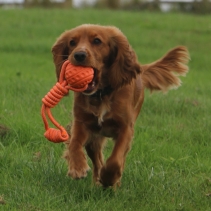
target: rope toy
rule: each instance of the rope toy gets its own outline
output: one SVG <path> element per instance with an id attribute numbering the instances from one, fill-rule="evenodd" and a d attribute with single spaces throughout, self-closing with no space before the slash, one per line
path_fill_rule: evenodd
<path id="1" fill-rule="evenodd" d="M 94 75 L 94 71 L 91 67 L 75 66 L 73 66 L 68 60 L 64 62 L 62 66 L 60 75 L 59 80 L 53 88 L 46 94 L 44 98 L 42 98 L 42 104 L 41 113 L 45 128 L 46 132 L 44 134 L 45 138 L 46 138 L 50 141 L 56 143 L 63 142 L 68 140 L 69 136 L 65 129 L 55 120 L 51 113 L 50 108 L 52 108 L 56 106 L 62 98 L 64 96 L 68 94 L 69 90 L 71 90 L 77 92 L 81 92 L 87 89 L 88 88 L 88 84 L 93 80 Z M 51 121 L 58 129 L 53 128 L 49 128 L 48 122 L 46 116 L 46 114 Z"/>

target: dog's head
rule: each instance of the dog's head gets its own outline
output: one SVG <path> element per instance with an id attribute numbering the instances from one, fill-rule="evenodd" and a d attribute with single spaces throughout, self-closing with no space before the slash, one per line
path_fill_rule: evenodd
<path id="1" fill-rule="evenodd" d="M 133 78 L 136 78 L 136 75 L 141 72 L 140 66 L 137 61 L 135 53 L 129 44 L 127 39 L 121 31 L 115 27 L 94 25 L 88 24 L 84 24 L 73 29 L 65 32 L 58 38 L 56 42 L 52 48 L 53 57 L 56 69 L 57 78 L 59 78 L 61 67 L 64 61 L 68 59 L 73 65 L 92 67 L 94 70 L 94 77 L 93 81 L 89 84 L 88 88 L 83 93 L 87 95 L 91 95 L 95 93 L 98 89 L 102 89 L 107 86 L 111 86 L 114 90 L 126 84 L 130 83 Z"/>

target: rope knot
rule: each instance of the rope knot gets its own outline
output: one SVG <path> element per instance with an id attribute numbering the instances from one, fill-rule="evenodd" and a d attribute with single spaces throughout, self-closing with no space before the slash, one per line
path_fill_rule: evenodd
<path id="1" fill-rule="evenodd" d="M 49 128 L 44 134 L 45 137 L 49 140 L 55 143 L 58 143 L 68 140 L 69 136 L 65 130 L 63 129 L 61 130 L 53 128 Z"/>
<path id="2" fill-rule="evenodd" d="M 45 105 L 46 106 L 52 108 L 56 106 L 62 98 L 64 96 L 69 93 L 69 89 L 68 89 L 63 85 L 66 85 L 66 83 L 64 80 L 65 83 L 61 84 L 58 81 L 56 84 L 45 96 L 42 100 L 42 101 Z"/>
<path id="3" fill-rule="evenodd" d="M 54 119 L 51 113 L 50 108 L 52 108 L 56 106 L 62 98 L 64 96 L 68 94 L 69 90 L 73 90 L 74 91 L 79 92 L 83 91 L 87 89 L 88 85 L 92 80 L 94 76 L 94 72 L 92 68 L 89 67 L 73 66 L 68 60 L 63 63 L 60 75 L 59 82 L 57 82 L 55 86 L 46 94 L 44 98 L 42 98 L 42 103 L 41 113 L 46 131 L 44 135 L 48 140 L 53 142 L 56 143 L 62 142 L 68 140 L 69 136 L 65 129 Z M 58 129 L 50 128 L 49 129 L 48 122 L 46 117 L 46 113 L 47 115 L 51 121 Z"/>

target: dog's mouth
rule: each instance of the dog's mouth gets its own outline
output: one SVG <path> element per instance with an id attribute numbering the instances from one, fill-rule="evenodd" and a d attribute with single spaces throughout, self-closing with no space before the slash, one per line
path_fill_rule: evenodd
<path id="1" fill-rule="evenodd" d="M 97 89 L 98 84 L 97 75 L 98 70 L 94 68 L 93 67 L 94 71 L 94 75 L 93 79 L 88 85 L 87 89 L 84 91 L 82 92 L 86 95 L 90 95 L 94 93 Z"/>

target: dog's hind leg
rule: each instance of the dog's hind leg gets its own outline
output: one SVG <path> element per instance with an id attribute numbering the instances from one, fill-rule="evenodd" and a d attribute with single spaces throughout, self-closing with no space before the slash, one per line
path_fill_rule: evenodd
<path id="1" fill-rule="evenodd" d="M 86 151 L 92 162 L 93 166 L 93 182 L 98 185 L 100 184 L 99 181 L 100 173 L 101 169 L 104 164 L 104 160 L 102 152 L 104 144 L 106 140 L 107 139 L 101 136 L 92 136 L 90 142 L 89 140 L 85 147 Z"/>

